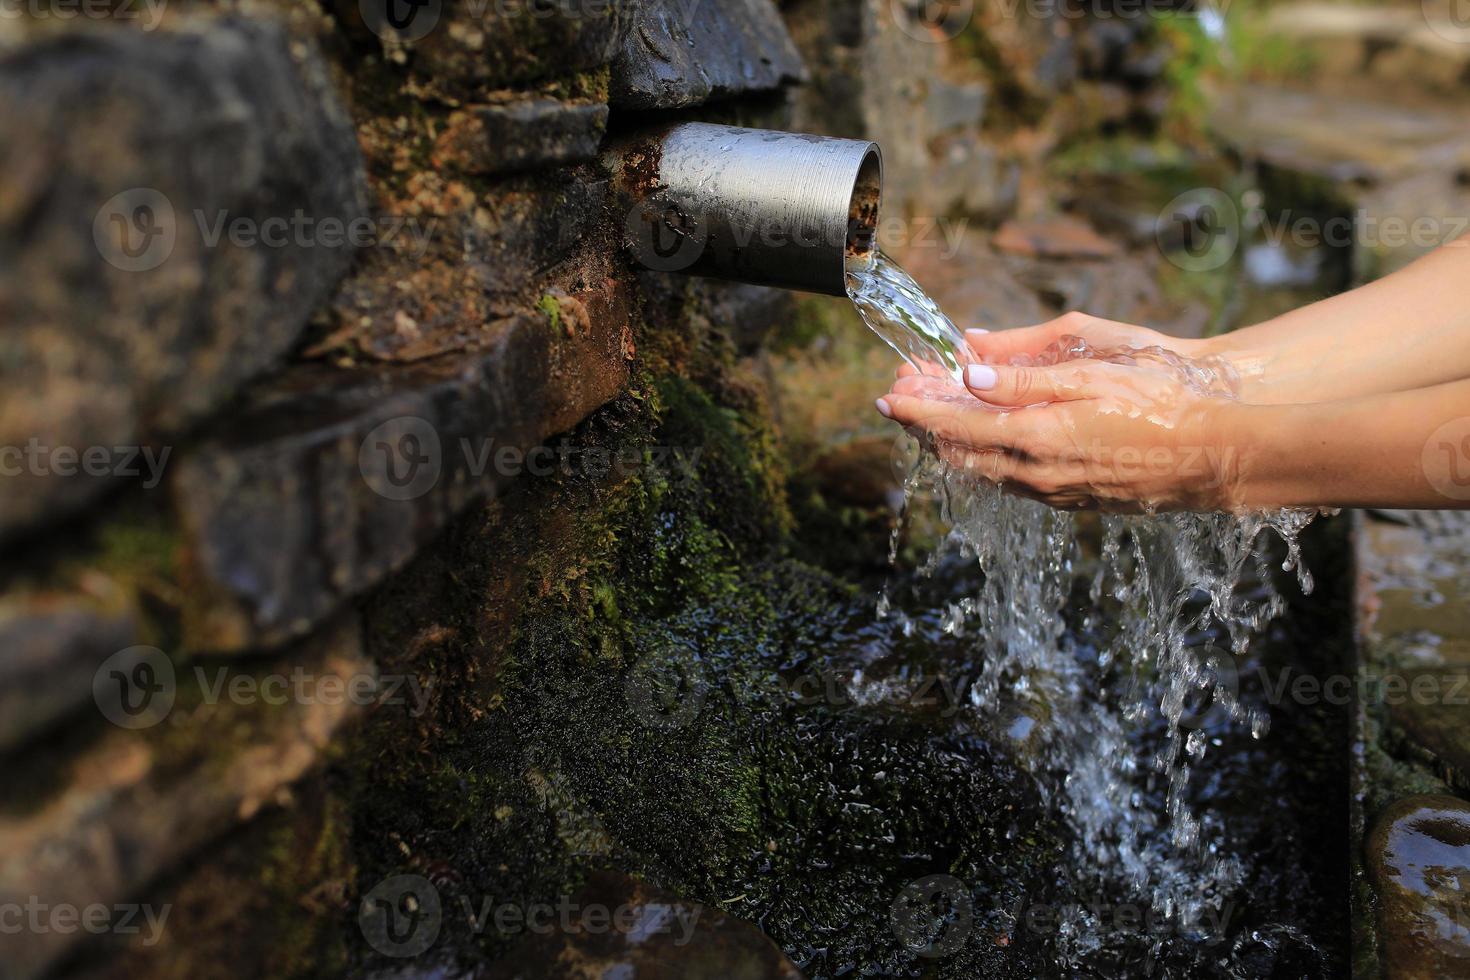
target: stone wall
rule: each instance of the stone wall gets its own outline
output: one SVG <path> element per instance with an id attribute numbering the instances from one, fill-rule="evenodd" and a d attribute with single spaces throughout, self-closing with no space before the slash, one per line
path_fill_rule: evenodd
<path id="1" fill-rule="evenodd" d="M 0 819 L 0 902 L 35 916 L 5 941 L 4 976 L 405 975 L 416 964 L 535 963 L 594 955 L 567 934 L 523 944 L 441 914 L 444 938 L 423 951 L 393 945 L 373 902 L 406 874 L 443 896 L 551 897 L 589 888 L 617 907 L 703 910 L 698 943 L 606 955 L 657 958 L 690 976 L 797 974 L 738 904 L 714 906 L 752 850 L 780 867 L 792 843 L 765 832 L 774 817 L 841 836 L 841 793 L 801 787 L 808 767 L 861 771 L 848 756 L 873 735 L 840 718 L 773 738 L 742 708 L 688 746 L 661 701 L 641 726 L 636 665 L 703 632 L 691 609 L 724 608 L 747 657 L 803 613 L 849 602 L 843 583 L 789 560 L 794 527 L 761 379 L 747 356 L 793 315 L 790 298 L 764 289 L 642 273 L 629 266 L 599 153 L 605 136 L 666 118 L 697 118 L 879 138 L 888 157 L 888 210 L 909 221 L 961 214 L 982 230 L 1050 207 L 1027 168 L 1064 135 L 1148 118 L 1145 30 L 1013 17 L 985 4 L 959 30 L 879 0 L 479 3 L 430 0 L 397 29 L 369 4 L 261 2 L 99 5 L 84 17 L 44 3 L 0 23 L 0 312 L 0 443 L 7 455 L 0 509 L 0 740 L 8 787 Z M 952 798 L 933 826 L 852 827 L 854 837 L 934 839 L 967 822 L 995 848 L 1007 821 L 993 789 L 1019 777 L 997 758 L 993 785 L 956 782 L 930 741 L 884 734 L 907 775 L 889 790 Z M 818 974 L 842 966 L 817 955 L 803 913 L 766 894 L 766 930 Z M 1036 950 L 991 945 L 953 968 L 1031 976 Z M 1043 825 L 990 872 L 1017 885 L 1055 844 Z M 1037 292 L 1000 268 L 977 275 L 1039 311 Z M 806 909 L 830 902 L 865 883 L 838 879 L 810 887 Z M 738 657 L 728 677 L 756 676 Z"/>

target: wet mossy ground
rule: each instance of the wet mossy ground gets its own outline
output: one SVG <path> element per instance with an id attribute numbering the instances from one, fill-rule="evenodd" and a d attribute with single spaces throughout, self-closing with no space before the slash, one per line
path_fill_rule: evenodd
<path id="1" fill-rule="evenodd" d="M 467 908 L 549 901 L 574 894 L 593 870 L 616 869 L 758 924 L 813 978 L 876 968 L 942 977 L 1036 976 L 1049 958 L 1038 937 L 1012 933 L 1008 910 L 1053 890 L 1063 833 L 1040 809 L 1034 784 L 982 735 L 936 712 L 822 696 L 801 680 L 864 666 L 872 597 L 792 556 L 784 469 L 758 413 L 742 411 L 740 392 L 668 377 L 636 381 L 632 391 L 572 433 L 586 460 L 639 446 L 644 462 L 631 473 L 604 473 L 590 464 L 531 480 L 461 524 L 370 605 L 368 636 L 384 674 L 413 670 L 434 686 L 427 713 L 384 712 L 372 720 L 341 779 L 349 797 L 359 896 L 391 874 L 418 873 L 433 882 L 445 909 L 440 939 L 421 961 L 491 964 L 522 940 L 516 928 L 477 927 Z M 975 909 L 957 952 L 928 961 L 904 946 L 889 917 L 904 886 L 934 873 L 952 875 L 968 887 Z M 359 942 L 353 957 L 365 973 L 401 966 Z"/>

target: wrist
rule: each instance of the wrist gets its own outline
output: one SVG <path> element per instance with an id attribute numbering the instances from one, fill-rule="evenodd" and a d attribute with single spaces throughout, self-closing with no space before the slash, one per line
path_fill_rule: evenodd
<path id="1" fill-rule="evenodd" d="M 1273 404 L 1278 400 L 1272 378 L 1274 371 L 1267 370 L 1275 356 L 1265 349 L 1248 344 L 1237 334 L 1224 334 L 1201 339 L 1193 356 L 1200 359 L 1211 358 L 1224 363 L 1236 379 L 1238 398 L 1248 404 Z"/>
<path id="2" fill-rule="evenodd" d="M 1220 481 L 1224 506 L 1232 511 L 1273 509 L 1285 507 L 1315 506 L 1318 493 L 1310 479 L 1316 467 L 1311 450 L 1313 443 L 1308 435 L 1317 427 L 1310 406 L 1300 405 L 1253 404 L 1241 401 L 1228 401 L 1221 404 L 1213 421 L 1219 434 L 1217 454 L 1222 463 L 1217 477 Z"/>

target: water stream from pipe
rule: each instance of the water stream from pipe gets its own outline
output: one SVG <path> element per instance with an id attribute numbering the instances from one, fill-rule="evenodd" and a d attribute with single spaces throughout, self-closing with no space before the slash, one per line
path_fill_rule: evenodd
<path id="1" fill-rule="evenodd" d="M 951 600 L 945 629 L 971 637 L 984 654 L 984 670 L 970 697 L 978 714 L 995 713 L 1002 703 L 1032 703 L 1044 721 L 1034 767 L 1051 804 L 1063 811 L 1076 832 L 1075 864 L 1081 879 L 1111 893 L 1122 891 L 1166 918 L 1175 934 L 1209 940 L 1221 906 L 1243 881 L 1241 860 L 1221 847 L 1209 814 L 1193 813 L 1186 795 L 1218 725 L 1244 725 L 1256 739 L 1265 736 L 1269 717 L 1237 701 L 1235 664 L 1255 635 L 1285 607 L 1267 567 L 1267 535 L 1278 536 L 1286 545 L 1285 569 L 1294 570 L 1304 591 L 1312 587 L 1296 541 L 1316 511 L 1292 510 L 1234 515 L 1181 513 L 1101 517 L 1101 542 L 1087 598 L 1086 630 L 1101 638 L 1095 663 L 1085 664 L 1064 614 L 1080 567 L 1082 526 L 1072 514 L 1003 492 L 996 485 L 924 451 L 904 482 L 904 512 L 926 497 L 938 500 L 947 536 L 919 573 L 958 555 L 984 573 L 978 592 Z M 848 270 L 848 293 L 867 325 L 923 374 L 956 379 L 973 358 L 961 332 L 898 264 L 880 253 Z M 1233 398 L 1234 380 L 1221 365 L 1192 360 L 1159 348 L 1098 349 L 1067 337 L 1031 363 L 1050 363 L 1081 358 L 1128 363 L 1147 360 L 1203 395 Z M 1107 926 L 1079 905 L 1062 924 L 1060 950 L 1064 968 L 1079 968 L 1111 942 Z M 1137 757 L 1128 730 L 1161 715 L 1166 725 L 1162 746 L 1150 758 Z M 1161 807 L 1145 788 L 1155 774 L 1167 783 Z M 903 616 L 885 593 L 879 598 L 879 616 Z M 896 558 L 901 529 L 895 531 L 889 560 Z M 1099 678 L 1111 679 L 1112 689 L 1099 689 Z"/>

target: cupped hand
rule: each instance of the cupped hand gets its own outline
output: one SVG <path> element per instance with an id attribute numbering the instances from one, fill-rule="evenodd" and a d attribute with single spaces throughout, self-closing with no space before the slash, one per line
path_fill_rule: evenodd
<path id="1" fill-rule="evenodd" d="M 912 374 L 899 378 L 877 408 L 915 433 L 927 435 L 944 458 L 1011 491 L 1057 508 L 1128 512 L 1175 510 L 1209 511 L 1237 509 L 1242 462 L 1239 449 L 1226 435 L 1235 401 L 1200 394 L 1168 374 L 1133 366 L 1090 360 L 1074 360 L 1052 366 L 970 365 L 964 390 L 951 381 Z"/>
<path id="2" fill-rule="evenodd" d="M 1096 348 L 1129 347 L 1138 348 L 1163 347 L 1185 356 L 1197 356 L 1204 352 L 1204 341 L 1173 337 L 1145 327 L 1105 319 L 1078 312 L 1070 312 L 1042 324 L 999 331 L 966 330 L 966 338 L 976 358 L 987 365 L 1025 363 L 1065 336 L 1080 337 Z"/>

